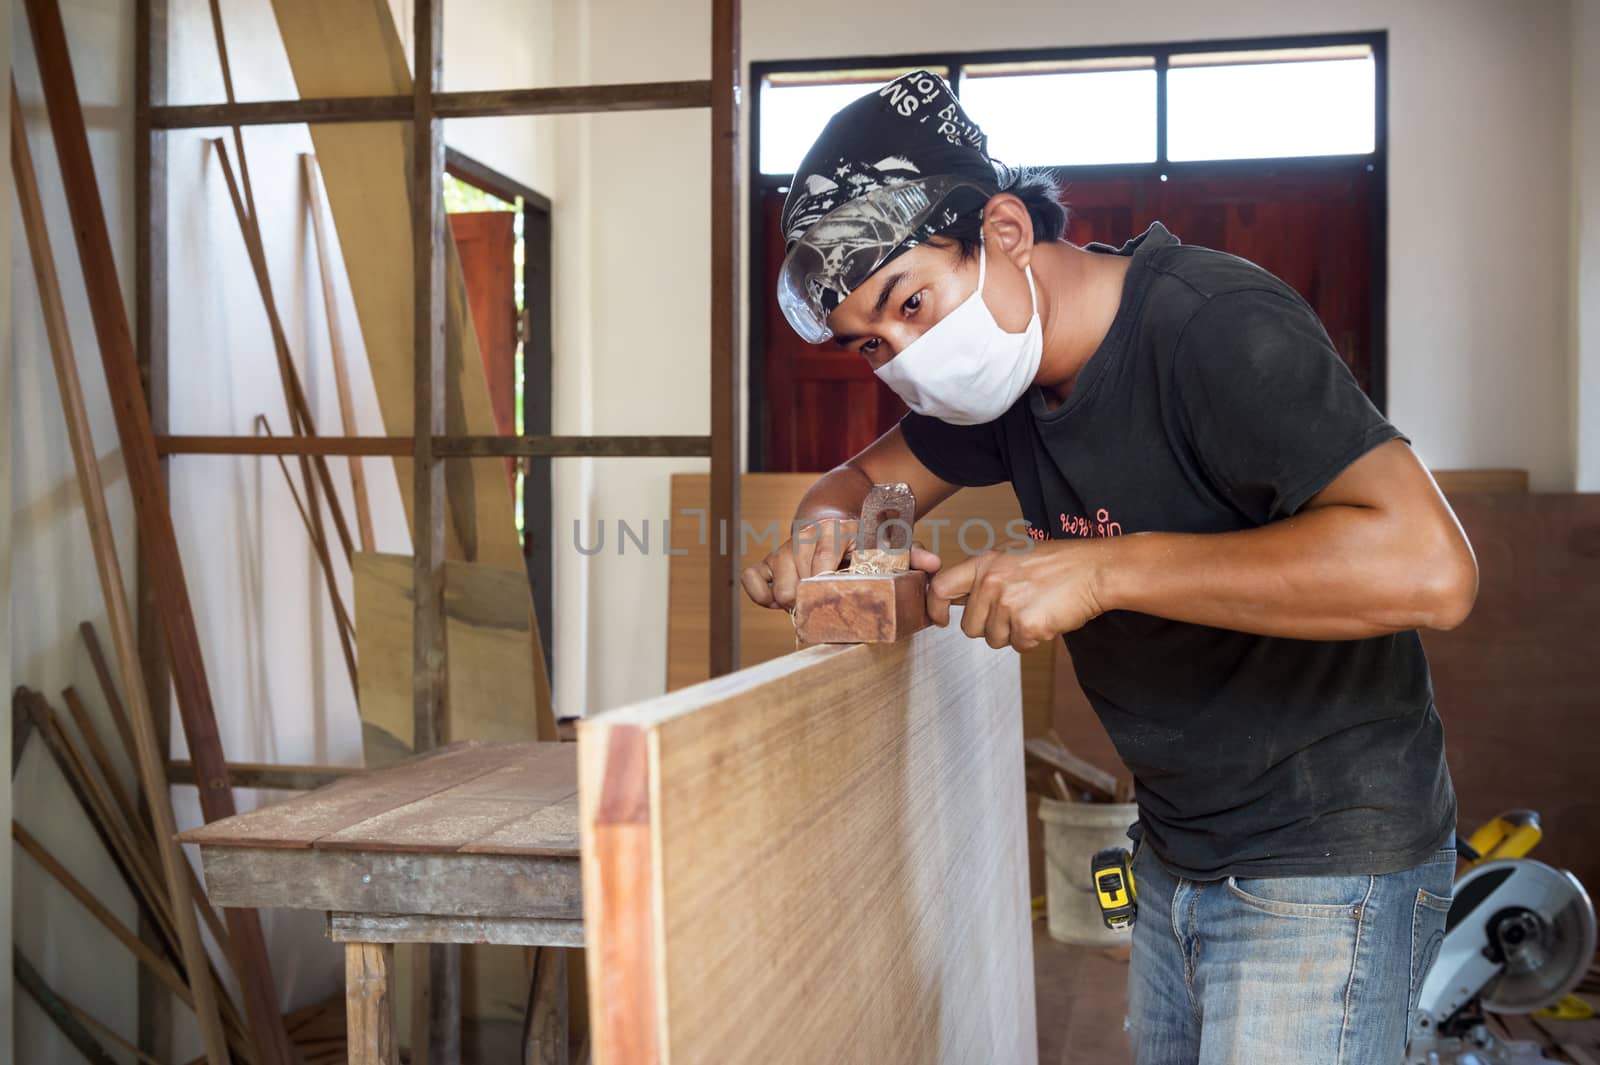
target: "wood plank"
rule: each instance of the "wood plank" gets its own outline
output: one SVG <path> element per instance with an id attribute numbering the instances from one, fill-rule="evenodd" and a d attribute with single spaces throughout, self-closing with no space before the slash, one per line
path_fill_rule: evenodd
<path id="1" fill-rule="evenodd" d="M 137 368 L 146 387 L 146 401 L 155 434 L 167 432 L 168 384 L 168 345 L 167 134 L 151 126 L 152 108 L 167 103 L 168 0 L 134 0 L 134 179 L 135 275 L 134 320 Z M 143 680 L 160 750 L 171 751 L 171 694 L 151 575 L 143 555 L 136 552 L 136 626 Z M 138 981 L 138 1042 L 160 1059 L 172 1059 L 172 997 L 142 973 Z M 142 913 L 139 928 L 146 943 L 156 943 L 155 931 Z M 130 731 L 124 737 L 131 760 L 134 747 Z"/>
<path id="2" fill-rule="evenodd" d="M 272 790 L 310 791 L 347 777 L 359 775 L 367 771 L 360 767 L 228 762 L 231 783 L 237 788 L 258 788 Z M 167 775 L 170 783 L 176 785 L 192 785 L 196 782 L 192 763 L 185 760 L 175 760 L 167 764 Z"/>
<path id="3" fill-rule="evenodd" d="M 189 601 L 130 330 L 57 0 L 28 0 L 27 12 L 86 288 L 139 529 L 139 544 L 152 576 L 168 658 L 189 748 L 205 783 L 199 790 L 201 810 L 207 821 L 227 816 L 235 811 L 191 605 Z M 244 969 L 238 973 L 263 1065 L 287 1065 L 292 1056 L 282 1026 L 266 946 L 257 915 L 247 910 L 228 913 L 229 932 Z M 206 1040 L 208 1057 L 217 1062 L 218 1044 L 214 1025 Z M 193 917 L 192 907 L 186 907 L 185 924 Z"/>
<path id="4" fill-rule="evenodd" d="M 538 758 L 523 760 L 450 788 L 436 791 L 407 804 L 385 811 L 318 839 L 316 847 L 330 849 L 435 853 L 457 850 L 510 824 L 526 821 L 531 813 L 576 794 L 575 763 L 559 744 L 547 744 Z"/>
<path id="5" fill-rule="evenodd" d="M 228 1053 L 214 985 L 210 981 L 188 880 L 177 872 L 185 860 L 172 840 L 175 830 L 151 714 L 144 701 L 136 638 L 81 387 L 19 98 L 13 80 L 10 89 L 12 168 L 43 311 L 58 388 L 98 576 L 120 668 L 133 706 L 132 723 L 137 769 L 149 804 L 170 912 L 181 956 L 190 976 L 192 1001 L 207 1059 L 214 1065 L 225 1065 Z M 81 113 L 76 113 L 76 94 L 59 13 L 53 4 L 38 3 L 29 9 L 43 68 L 47 49 L 57 49 L 52 120 L 57 137 L 84 136 Z M 80 715 L 74 693 L 68 690 L 86 742 L 102 759 L 108 787 L 121 794 L 120 780 L 85 713 Z M 132 358 L 131 339 L 119 304 L 121 370 Z M 264 950 L 240 976 L 246 983 L 269 975 Z M 80 197 L 94 192 L 94 206 L 99 203 L 91 165 L 87 187 L 80 187 Z M 65 176 L 74 148 L 59 148 Z M 146 425 L 144 457 L 155 463 Z M 216 736 L 207 698 L 204 722 Z M 105 233 L 103 216 L 93 211 L 81 211 L 99 219 L 101 236 Z M 133 809 L 124 796 L 121 807 L 131 819 Z M 88 271 L 87 257 L 97 249 L 80 247 Z M 75 230 L 82 227 L 79 210 L 74 210 Z M 109 819 L 102 832 L 116 832 Z M 110 259 L 109 245 L 98 250 Z"/>
<path id="6" fill-rule="evenodd" d="M 109 1054 L 75 1017 L 71 1007 L 47 985 L 40 974 L 14 945 L 13 952 L 13 972 L 18 985 L 31 997 L 91 1065 L 118 1065 L 117 1059 Z"/>
<path id="7" fill-rule="evenodd" d="M 569 1065 L 568 999 L 568 969 L 565 949 L 541 949 L 536 952 L 533 978 L 530 982 L 525 1014 L 523 1041 L 523 1065 Z"/>
<path id="8" fill-rule="evenodd" d="M 114 938 L 123 943 L 142 965 L 185 1004 L 193 1008 L 194 1000 L 183 977 L 167 959 L 157 954 L 130 930 L 19 823 L 12 821 L 12 835 L 18 845 L 68 893 L 80 903 Z"/>
<path id="9" fill-rule="evenodd" d="M 519 436 L 438 436 L 433 443 L 436 455 L 446 458 L 533 457 L 707 457 L 710 453 L 710 437 L 680 434 L 653 436 L 627 435 L 574 436 L 545 434 L 528 434 Z M 298 455 L 406 457 L 412 453 L 412 436 L 279 437 L 184 435 L 166 435 L 156 438 L 160 455 Z"/>
<path id="10" fill-rule="evenodd" d="M 740 412 L 741 408 L 740 285 L 741 234 L 739 220 L 741 165 L 739 146 L 741 77 L 739 0 L 711 0 L 710 273 L 710 361 L 709 404 L 712 445 L 709 479 L 709 514 L 713 542 L 720 545 L 713 553 L 705 587 L 709 600 L 708 674 L 713 677 L 739 668 L 739 611 L 742 598 L 740 553 L 736 541 L 740 508 Z"/>
<path id="11" fill-rule="evenodd" d="M 209 894 L 216 904 L 365 913 L 424 913 L 458 917 L 556 918 L 575 920 L 583 919 L 579 864 L 576 858 L 352 851 L 219 845 L 200 848 Z"/>
<path id="12" fill-rule="evenodd" d="M 585 900 L 586 972 L 590 1009 L 590 1035 L 596 1065 L 653 1065 L 661 1060 L 662 1050 L 654 1006 L 662 994 L 658 983 L 660 914 L 649 897 L 655 879 L 648 758 L 644 731 L 637 727 L 614 722 L 593 740 L 579 743 L 583 893 Z"/>
<path id="13" fill-rule="evenodd" d="M 490 944 L 516 946 L 582 947 L 583 943 L 583 925 L 581 920 L 546 918 L 445 917 L 436 915 L 333 913 L 329 915 L 329 938 L 335 942 L 431 943 Z"/>
<path id="14" fill-rule="evenodd" d="M 350 943 L 345 949 L 346 1009 L 349 1062 L 353 1065 L 397 1065 L 398 1059 L 394 1031 L 393 946 L 388 944 Z"/>
<path id="15" fill-rule="evenodd" d="M 342 430 L 345 435 L 353 435 L 357 431 L 347 358 L 338 321 L 338 307 L 333 280 L 333 264 L 326 237 L 320 181 L 314 155 L 306 153 L 301 156 L 306 184 L 306 204 L 311 217 L 332 362 Z M 367 552 L 375 551 L 375 537 L 363 465 L 359 456 L 348 456 L 348 465 L 361 548 Z"/>
<path id="16" fill-rule="evenodd" d="M 1432 471 L 1433 476 L 1440 489 L 1450 496 L 1478 493 L 1524 495 L 1529 492 L 1529 472 L 1523 469 L 1465 469 L 1461 470 L 1440 470 Z"/>
<path id="17" fill-rule="evenodd" d="M 502 825 L 493 832 L 461 847 L 460 853 L 519 855 L 574 856 L 579 853 L 578 804 L 575 791 L 571 796 Z"/>
<path id="18" fill-rule="evenodd" d="M 588 718 L 580 726 L 580 793 L 591 1000 L 596 1063 L 756 1061 L 771 1063 L 865 1060 L 888 1063 L 1036 1061 L 1018 657 L 971 640 L 953 628 L 929 628 L 898 644 L 811 648 L 635 706 Z M 620 851 L 605 836 L 627 828 Z"/>
<path id="19" fill-rule="evenodd" d="M 572 114 L 648 110 L 701 108 L 710 106 L 711 85 L 710 81 L 682 81 L 435 93 L 434 110 L 445 118 Z M 157 129 L 206 128 L 228 125 L 394 121 L 410 120 L 414 110 L 410 95 L 355 95 L 225 104 L 163 106 L 151 108 L 151 122 Z"/>
<path id="20" fill-rule="evenodd" d="M 529 590 L 525 572 L 456 561 L 445 562 L 445 633 L 451 667 L 448 678 L 449 734 L 459 740 L 519 741 L 533 739 L 532 707 L 538 702 L 539 684 L 532 642 L 535 636 L 528 607 Z M 407 556 L 357 553 L 353 561 L 358 655 L 362 664 L 359 699 L 367 766 L 384 766 L 412 754 L 415 727 L 411 663 L 414 648 L 412 599 L 413 565 Z M 508 712 L 508 708 L 530 708 L 529 712 Z"/>
<path id="21" fill-rule="evenodd" d="M 1079 757 L 1056 743 L 1038 738 L 1029 738 L 1025 743 L 1025 749 L 1028 756 L 1060 774 L 1077 789 L 1089 792 L 1098 799 L 1109 802 L 1117 799 L 1117 778 L 1111 773 Z"/>
<path id="22" fill-rule="evenodd" d="M 413 359 L 419 348 L 415 292 L 417 253 L 409 188 L 416 119 L 411 123 L 361 123 L 311 126 L 311 134 L 350 283 L 386 432 L 392 436 L 410 435 L 418 423 Z M 387 6 L 366 0 L 273 0 L 273 7 L 298 91 L 305 97 L 412 94 L 433 84 L 413 85 L 404 48 Z M 486 458 L 445 464 L 441 492 L 447 505 L 442 558 L 481 562 L 504 569 L 521 569 L 523 561 L 502 464 Z M 494 421 L 454 246 L 442 237 L 442 216 L 438 245 L 443 255 L 443 350 L 439 393 L 444 420 L 434 435 L 493 435 Z M 535 705 L 507 705 L 502 712 L 529 721 L 539 739 L 556 739 L 546 677 L 539 677 Z M 414 462 L 399 459 L 395 467 L 406 514 L 413 516 L 417 508 Z M 426 152 L 432 177 L 416 187 L 437 190 L 434 152 Z M 435 203 L 423 202 L 419 207 L 432 228 Z M 425 336 L 420 350 L 432 350 Z"/>
<path id="23" fill-rule="evenodd" d="M 401 765 L 348 777 L 311 793 L 182 833 L 180 842 L 219 846 L 308 848 L 324 837 L 376 815 L 492 771 L 525 755 L 516 745 L 490 745 L 467 742 L 426 754 Z"/>

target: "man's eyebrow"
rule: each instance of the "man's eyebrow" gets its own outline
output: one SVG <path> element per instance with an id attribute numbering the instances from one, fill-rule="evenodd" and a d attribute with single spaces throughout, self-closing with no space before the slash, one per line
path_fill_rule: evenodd
<path id="1" fill-rule="evenodd" d="M 890 299 L 894 290 L 900 282 L 906 278 L 908 272 L 902 271 L 891 277 L 880 293 L 876 300 L 870 316 L 875 319 L 880 316 Z"/>

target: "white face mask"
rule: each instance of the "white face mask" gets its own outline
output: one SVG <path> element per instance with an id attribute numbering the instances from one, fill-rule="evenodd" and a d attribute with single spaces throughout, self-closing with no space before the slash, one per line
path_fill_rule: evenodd
<path id="1" fill-rule="evenodd" d="M 1031 266 L 1026 269 L 1033 314 L 1023 333 L 1008 333 L 998 324 L 982 297 L 986 268 L 986 252 L 980 243 L 980 267 L 978 284 L 971 296 L 874 373 L 916 412 L 956 425 L 969 425 L 995 421 L 1018 400 L 1034 380 L 1042 357 L 1042 333 Z"/>

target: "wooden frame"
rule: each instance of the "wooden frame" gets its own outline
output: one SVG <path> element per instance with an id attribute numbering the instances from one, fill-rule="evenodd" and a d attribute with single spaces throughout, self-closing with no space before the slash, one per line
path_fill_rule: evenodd
<path id="1" fill-rule="evenodd" d="M 137 359 L 149 418 L 159 438 L 158 461 L 183 454 L 374 455 L 410 456 L 414 461 L 415 629 L 415 720 L 418 751 L 442 734 L 446 669 L 442 600 L 445 505 L 441 462 L 446 459 L 493 456 L 709 456 L 713 486 L 709 521 L 727 537 L 737 537 L 740 404 L 737 212 L 728 206 L 739 202 L 739 0 L 712 0 L 712 78 L 692 81 L 448 93 L 440 92 L 442 0 L 416 0 L 414 34 L 417 77 L 410 95 L 166 106 L 167 0 L 136 0 L 135 196 L 139 277 L 134 306 L 139 330 Z M 440 182 L 446 162 L 441 123 L 447 117 L 530 115 L 709 107 L 711 116 L 712 226 L 710 432 L 703 436 L 641 437 L 454 437 L 444 435 L 443 348 L 445 234 Z M 425 190 L 413 203 L 415 285 L 415 426 L 427 428 L 410 437 L 340 438 L 171 437 L 165 434 L 167 342 L 165 130 L 226 125 L 409 120 L 413 127 L 413 188 Z M 730 672 L 737 661 L 738 551 L 729 549 L 710 570 L 711 675 Z M 167 741 L 167 665 L 156 642 L 154 599 L 162 574 L 139 571 L 140 645 L 144 676 L 163 743 Z M 155 995 L 142 995 L 141 1034 L 157 1040 L 168 1026 Z"/>

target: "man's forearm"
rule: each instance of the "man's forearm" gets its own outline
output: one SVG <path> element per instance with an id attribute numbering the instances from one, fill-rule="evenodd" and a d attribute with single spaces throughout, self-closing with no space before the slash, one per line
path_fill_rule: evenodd
<path id="1" fill-rule="evenodd" d="M 1287 638 L 1326 640 L 1356 639 L 1416 628 L 1451 628 L 1466 617 L 1476 587 L 1469 554 L 1464 565 L 1455 544 L 1397 527 L 1394 518 L 1375 509 L 1343 505 L 1318 508 L 1261 528 L 1218 534 L 1142 533 L 1102 541 L 1097 596 L 1102 610 L 1132 610 L 1192 623 Z"/>
<path id="2" fill-rule="evenodd" d="M 819 478 L 806 492 L 797 506 L 794 521 L 799 525 L 826 519 L 853 520 L 859 516 L 862 504 L 872 486 L 872 480 L 854 463 L 845 463 Z"/>

